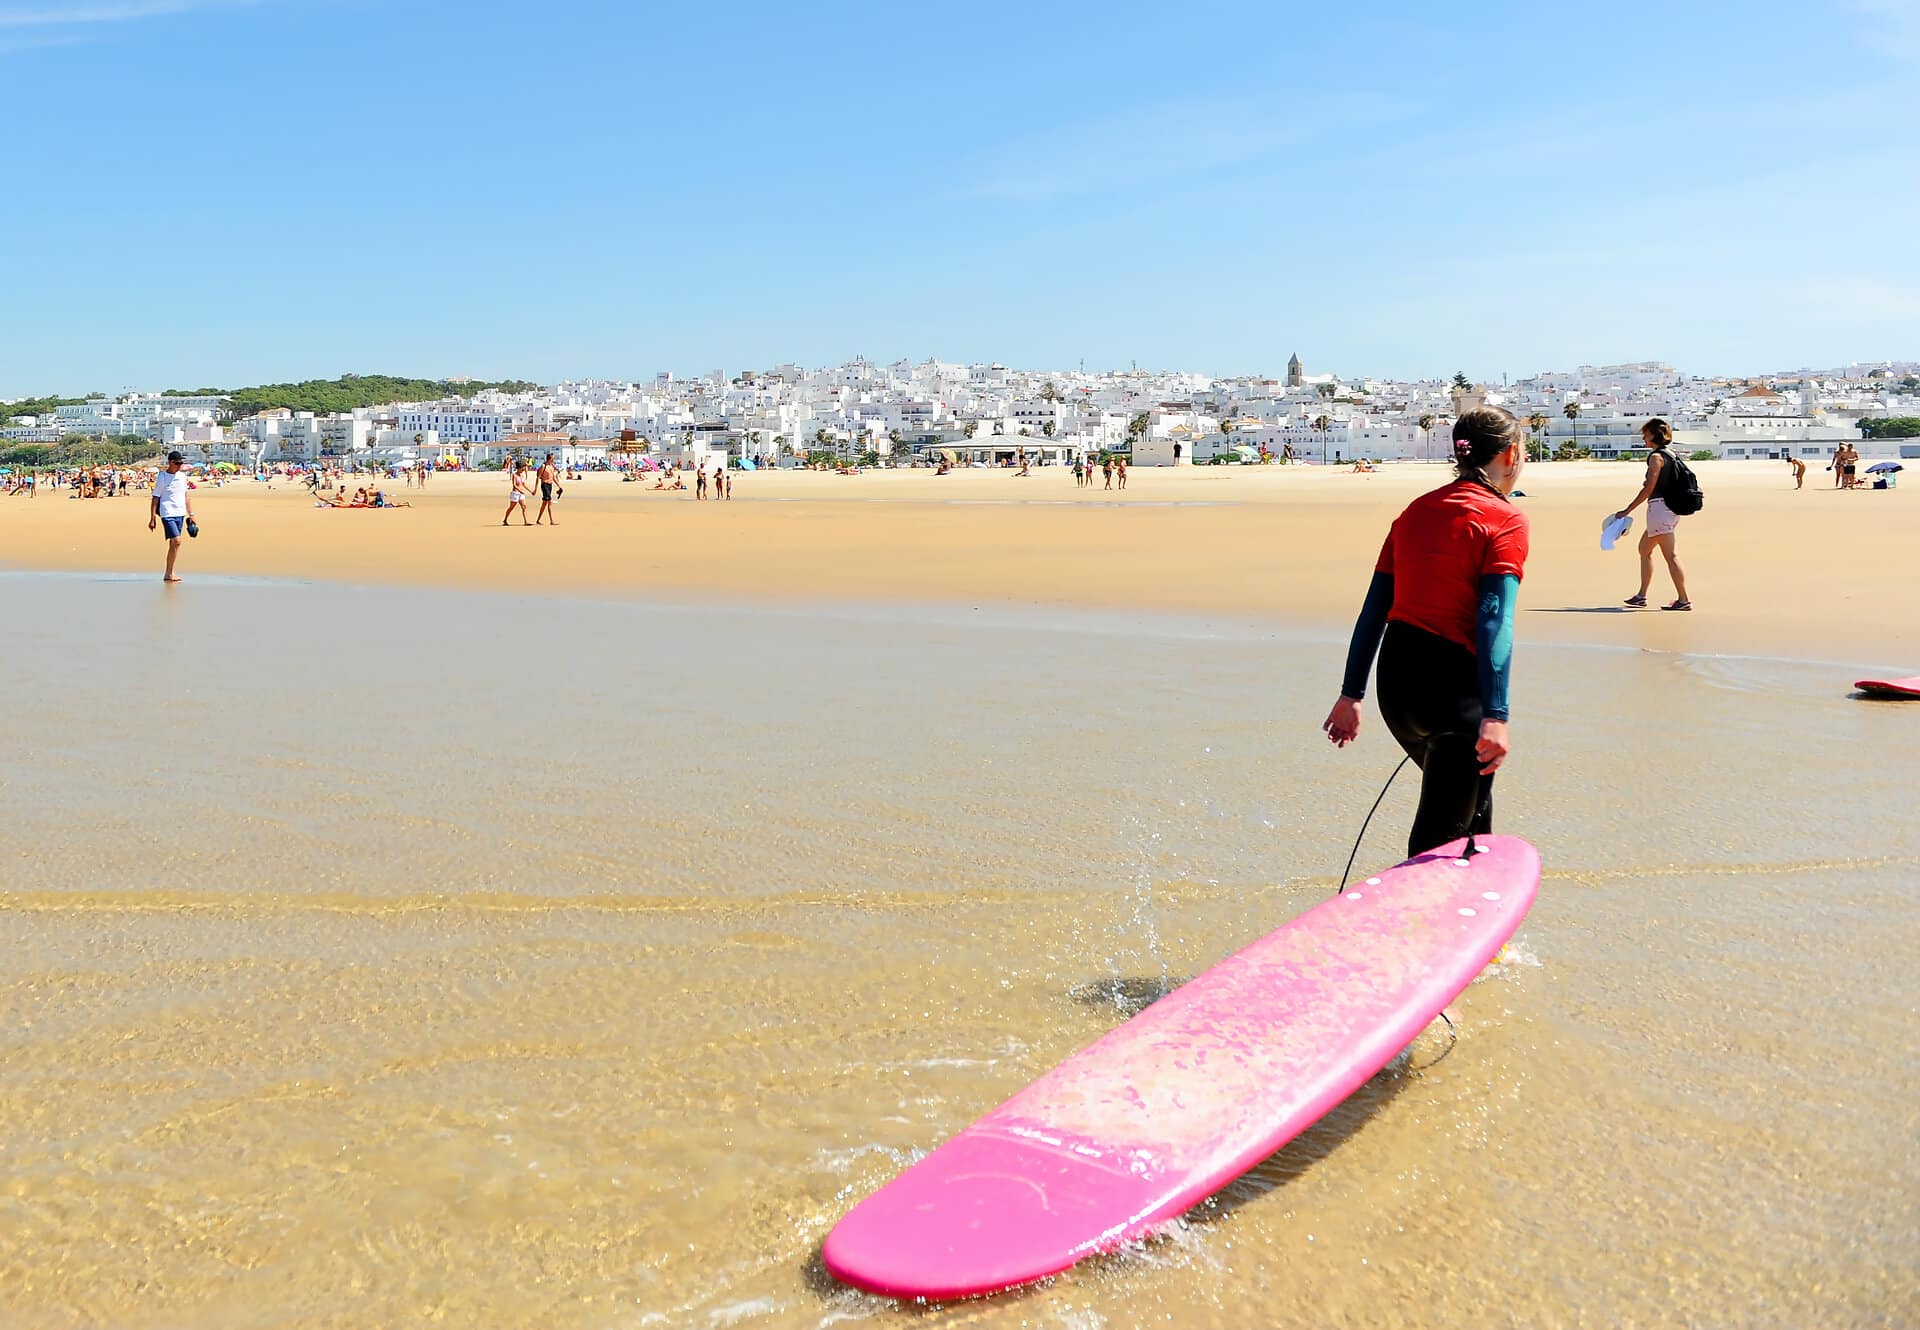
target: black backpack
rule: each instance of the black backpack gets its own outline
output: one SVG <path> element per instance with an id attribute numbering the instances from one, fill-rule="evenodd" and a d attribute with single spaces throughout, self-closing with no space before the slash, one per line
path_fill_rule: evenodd
<path id="1" fill-rule="evenodd" d="M 1695 473 L 1672 449 L 1664 450 L 1665 464 L 1659 487 L 1662 492 L 1660 496 L 1673 513 L 1680 516 L 1696 514 L 1704 508 L 1704 496 Z"/>

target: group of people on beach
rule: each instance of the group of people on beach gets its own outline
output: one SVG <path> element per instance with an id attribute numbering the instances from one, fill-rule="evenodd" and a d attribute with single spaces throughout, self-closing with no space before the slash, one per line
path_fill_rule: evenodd
<path id="1" fill-rule="evenodd" d="M 1125 457 L 1107 453 L 1098 460 L 1098 469 L 1105 480 L 1103 488 L 1107 490 L 1123 490 L 1127 489 L 1128 463 Z M 1072 467 L 1076 487 L 1092 487 L 1097 462 L 1091 455 L 1075 457 Z"/>
<path id="2" fill-rule="evenodd" d="M 116 467 L 88 467 L 84 468 L 61 468 L 42 473 L 29 470 L 12 476 L 0 488 L 0 495 L 37 497 L 43 485 L 56 493 L 63 489 L 70 491 L 70 497 L 88 499 L 125 496 L 132 493 L 137 480 L 137 473 L 133 469 Z"/>
<path id="3" fill-rule="evenodd" d="M 350 498 L 342 485 L 331 495 L 316 495 L 315 507 L 341 509 L 383 509 L 412 507 L 411 501 L 394 499 L 381 489 L 360 486 Z"/>

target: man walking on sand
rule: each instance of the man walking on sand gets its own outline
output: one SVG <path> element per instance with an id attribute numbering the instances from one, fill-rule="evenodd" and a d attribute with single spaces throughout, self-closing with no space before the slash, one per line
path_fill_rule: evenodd
<path id="1" fill-rule="evenodd" d="M 545 519 L 553 525 L 557 525 L 557 517 L 553 516 L 552 507 L 558 482 L 558 477 L 552 454 L 547 454 L 543 463 L 537 472 L 540 500 L 539 512 L 534 524 L 538 525 Z"/>
<path id="2" fill-rule="evenodd" d="M 193 518 L 188 476 L 184 468 L 183 455 L 177 451 L 169 452 L 165 467 L 156 474 L 150 507 L 149 531 L 163 525 L 167 546 L 164 579 L 165 583 L 179 583 L 182 579 L 175 572 L 176 561 L 184 533 L 190 530 L 197 535 L 197 525 Z"/>

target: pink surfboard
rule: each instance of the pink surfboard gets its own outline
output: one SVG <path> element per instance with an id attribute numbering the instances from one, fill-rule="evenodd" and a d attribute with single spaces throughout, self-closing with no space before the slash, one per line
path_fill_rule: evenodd
<path id="1" fill-rule="evenodd" d="M 1349 1095 L 1411 1042 L 1488 964 L 1517 928 L 1537 893 L 1541 863 L 1533 847 L 1515 837 L 1487 836 L 1467 863 L 1461 841 L 1358 882 L 1208 970 L 1059 1065 L 928 1155 L 850 1211 L 826 1238 L 822 1258 L 833 1276 L 860 1289 L 896 1297 L 951 1298 L 988 1293 L 1054 1274 L 1087 1257 L 1151 1234 L 1282 1146 Z"/>
<path id="2" fill-rule="evenodd" d="M 1903 698 L 1920 699 L 1920 676 L 1889 680 L 1857 680 L 1854 687 L 1871 696 L 1882 698 Z"/>

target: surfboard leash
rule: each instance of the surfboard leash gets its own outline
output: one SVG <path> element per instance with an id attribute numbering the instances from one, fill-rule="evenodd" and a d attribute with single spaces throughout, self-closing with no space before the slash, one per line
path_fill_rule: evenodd
<path id="1" fill-rule="evenodd" d="M 1352 867 L 1372 817 L 1384 799 L 1394 780 L 1411 759 L 1410 754 L 1403 757 L 1390 775 L 1363 821 L 1341 876 L 1336 895 L 1343 894 L 1349 879 Z"/>
<path id="2" fill-rule="evenodd" d="M 1390 789 L 1393 782 L 1411 759 L 1409 753 L 1396 765 L 1364 819 L 1342 873 L 1336 895 L 1343 894 L 1359 849 L 1372 818 Z M 1422 1067 L 1409 1066 L 1408 1070 L 1417 1073 L 1429 1069 L 1450 1054 L 1457 1045 L 1459 1036 L 1457 1027 L 1444 1008 L 1437 1015 L 1445 1023 L 1449 1037 L 1447 1047 L 1431 1062 Z M 1476 852 L 1473 835 L 1469 833 L 1464 851 L 1466 861 L 1471 862 Z"/>

